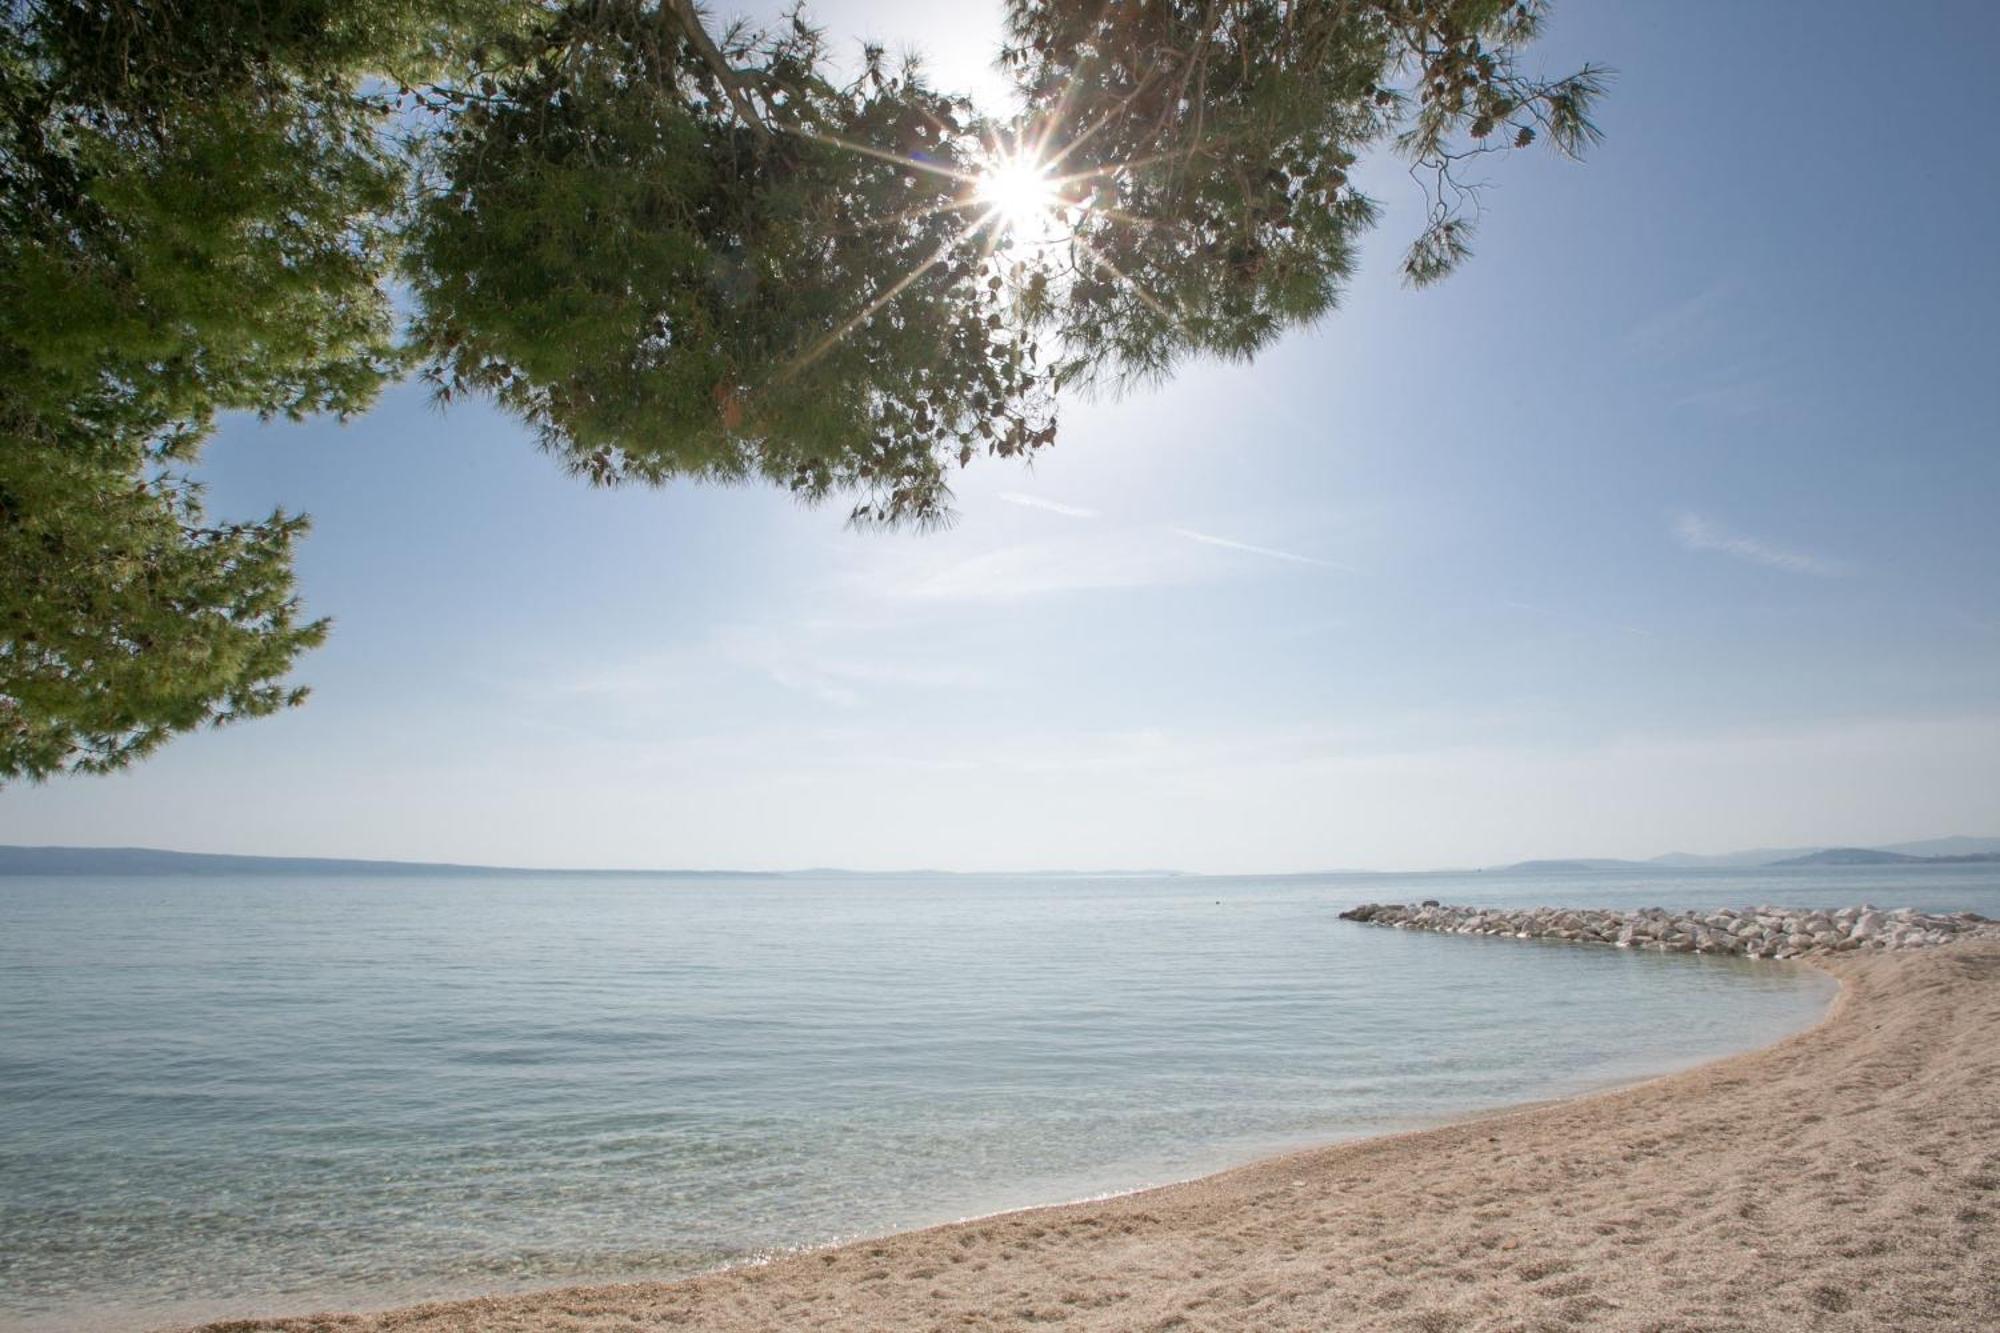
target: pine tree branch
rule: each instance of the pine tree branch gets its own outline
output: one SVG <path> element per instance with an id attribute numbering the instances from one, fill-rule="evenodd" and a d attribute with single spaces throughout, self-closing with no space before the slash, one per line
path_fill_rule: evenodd
<path id="1" fill-rule="evenodd" d="M 725 58 L 701 22 L 693 0 L 670 0 L 668 5 L 691 45 L 715 77 L 737 113 L 759 137 L 767 140 L 772 137 L 770 129 L 755 109 L 744 87 L 740 74 Z"/>

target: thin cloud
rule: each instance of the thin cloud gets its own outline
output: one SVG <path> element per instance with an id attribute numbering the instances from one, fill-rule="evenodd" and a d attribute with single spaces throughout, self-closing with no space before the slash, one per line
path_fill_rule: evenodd
<path id="1" fill-rule="evenodd" d="M 1717 282 L 1695 295 L 1655 313 L 1628 330 L 1624 337 L 1625 346 L 1634 353 L 1649 356 L 1673 356 L 1692 351 L 1706 344 L 1723 325 L 1738 290 L 1734 282 Z"/>
<path id="2" fill-rule="evenodd" d="M 1353 572 L 1350 567 L 1315 557 L 1252 544 L 1184 528 L 1173 528 L 1174 534 L 1190 541 L 1288 562 Z"/>
<path id="3" fill-rule="evenodd" d="M 1688 377 L 1689 385 L 1672 400 L 1675 406 L 1736 418 L 1750 418 L 1785 409 L 1791 401 L 1781 366 L 1772 363 L 1772 341 L 1753 304 L 1742 300 L 1742 288 L 1735 281 L 1723 281 L 1658 312 L 1628 330 L 1622 340 L 1627 353 L 1660 366 L 1677 365 L 1676 375 Z"/>
<path id="4" fill-rule="evenodd" d="M 575 699 L 616 709 L 622 715 L 675 705 L 680 700 L 757 679 L 836 708 L 855 709 L 881 696 L 920 690 L 962 691 L 984 688 L 991 682 L 980 669 L 955 663 L 871 655 L 873 646 L 854 642 L 871 636 L 866 628 L 834 622 L 803 622 L 794 624 L 717 626 L 706 638 L 670 649 L 638 654 L 564 678 L 539 677 L 519 688 L 538 699 Z"/>
<path id="5" fill-rule="evenodd" d="M 800 693 L 833 707 L 846 709 L 857 707 L 861 702 L 861 696 L 854 690 L 808 668 L 800 668 L 780 663 L 765 668 L 765 675 L 773 683 L 784 689 Z"/>
<path id="6" fill-rule="evenodd" d="M 997 494 L 997 498 L 1008 503 L 1078 519 L 1094 518 L 1098 516 L 1098 510 L 1066 504 L 1023 493 L 1010 491 Z"/>
<path id="7" fill-rule="evenodd" d="M 1684 512 L 1675 519 L 1672 533 L 1684 548 L 1697 552 L 1718 552 L 1791 573 L 1827 577 L 1843 573 L 1845 567 L 1838 562 L 1772 545 L 1756 538 L 1731 533 L 1711 521 L 1691 512 Z"/>
<path id="8" fill-rule="evenodd" d="M 1129 532 L 1100 533 L 1019 544 L 984 552 L 935 571 L 895 590 L 904 597 L 943 602 L 1000 602 L 1054 595 L 1205 582 L 1214 576 L 1190 551 L 1159 541 L 1156 534 Z"/>

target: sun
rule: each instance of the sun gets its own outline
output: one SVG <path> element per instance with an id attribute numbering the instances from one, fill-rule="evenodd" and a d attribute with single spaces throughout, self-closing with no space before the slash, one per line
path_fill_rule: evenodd
<path id="1" fill-rule="evenodd" d="M 1023 154 L 995 159 L 981 174 L 977 186 L 978 197 L 991 208 L 1002 230 L 1030 239 L 1044 238 L 1051 229 L 1063 202 L 1057 182 L 1050 178 L 1048 167 Z"/>

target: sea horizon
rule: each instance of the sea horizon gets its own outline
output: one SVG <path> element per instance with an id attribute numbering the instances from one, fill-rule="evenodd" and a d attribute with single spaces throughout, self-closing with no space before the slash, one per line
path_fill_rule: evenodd
<path id="1" fill-rule="evenodd" d="M 1976 848 L 1981 856 L 2000 857 L 2000 837 L 1945 836 L 1888 843 L 1822 843 L 1711 854 L 1663 853 L 1647 857 L 1539 856 L 1507 862 L 1457 866 L 1194 870 L 1171 867 L 1044 867 L 1011 869 L 875 868 L 823 865 L 784 868 L 533 866 L 381 857 L 199 851 L 126 844 L 0 844 L 0 876 L 19 875 L 248 873 L 466 875 L 650 876 L 696 878 L 1072 878 L 1304 879 L 1328 877 L 1449 875 L 1519 871 L 1538 873 L 1709 870 L 1770 868 L 1789 858 L 1817 851 L 1879 851 L 1922 860 L 1947 859 L 1931 848 Z"/>

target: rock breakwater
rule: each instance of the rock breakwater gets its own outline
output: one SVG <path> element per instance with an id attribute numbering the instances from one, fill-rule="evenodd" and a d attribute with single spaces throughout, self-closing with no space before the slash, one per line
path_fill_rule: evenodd
<path id="1" fill-rule="evenodd" d="M 1556 940 L 1667 952 L 1724 954 L 1761 959 L 1790 959 L 1848 951 L 1927 948 L 1977 934 L 2000 939 L 2000 925 L 1976 914 L 1939 915 L 1864 905 L 1829 911 L 1770 906 L 1675 912 L 1652 908 L 1627 911 L 1549 907 L 1516 910 L 1425 904 L 1368 904 L 1340 913 L 1342 919 L 1398 928 L 1456 934 Z"/>

